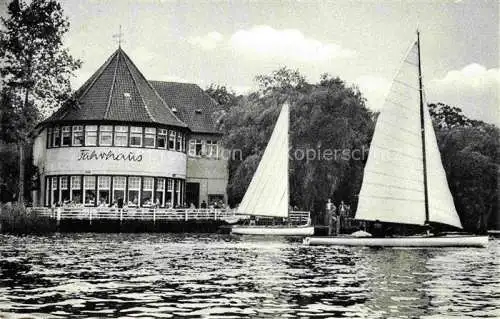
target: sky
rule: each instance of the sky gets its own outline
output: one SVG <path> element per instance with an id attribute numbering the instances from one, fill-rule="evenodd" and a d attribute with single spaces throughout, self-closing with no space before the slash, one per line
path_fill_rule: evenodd
<path id="1" fill-rule="evenodd" d="M 499 0 L 450 1 L 444 0 L 384 1 L 380 0 L 350 1 L 281 1 L 275 0 L 253 1 L 234 1 L 112 0 L 63 0 L 62 5 L 71 25 L 64 42 L 73 56 L 85 62 L 72 82 L 76 89 L 119 47 L 115 37 L 122 27 L 122 47 L 148 79 L 195 83 L 204 88 L 212 83 L 226 86 L 242 94 L 256 88 L 255 75 L 268 74 L 284 66 L 298 70 L 312 83 L 319 81 L 320 75 L 324 73 L 339 77 L 351 85 L 357 85 L 366 98 L 369 108 L 379 110 L 393 77 L 409 47 L 416 38 L 417 26 L 421 33 L 422 73 L 428 102 L 441 102 L 462 108 L 467 116 L 500 125 L 499 12 Z"/>

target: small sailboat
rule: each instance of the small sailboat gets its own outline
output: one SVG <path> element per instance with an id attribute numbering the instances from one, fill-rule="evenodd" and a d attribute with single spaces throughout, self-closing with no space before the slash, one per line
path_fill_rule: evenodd
<path id="1" fill-rule="evenodd" d="M 237 213 L 243 215 L 285 218 L 289 216 L 288 143 L 289 117 L 289 105 L 285 103 L 281 110 L 270 139 L 255 173 L 245 194 L 238 208 Z M 309 236 L 314 234 L 314 227 L 309 225 L 309 220 L 307 225 L 283 225 L 263 226 L 259 225 L 251 226 L 241 226 L 237 225 L 233 226 L 231 231 L 233 234 L 250 235 L 304 236 Z"/>
<path id="2" fill-rule="evenodd" d="M 461 229 L 462 225 L 455 208 L 442 163 L 431 118 L 425 102 L 422 84 L 420 56 L 420 37 L 417 31 L 417 39 L 411 47 L 395 77 L 377 121 L 366 165 L 355 218 L 360 220 L 418 225 L 428 225 L 432 223 L 446 224 Z M 488 236 L 460 235 L 436 236 L 421 236 L 383 238 L 367 237 L 362 238 L 351 236 L 305 238 L 304 243 L 310 245 L 386 246 L 423 247 L 456 246 L 487 246 Z"/>

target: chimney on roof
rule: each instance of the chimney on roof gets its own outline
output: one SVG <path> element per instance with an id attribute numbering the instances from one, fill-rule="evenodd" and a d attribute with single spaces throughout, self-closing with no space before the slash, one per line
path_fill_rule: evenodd
<path id="1" fill-rule="evenodd" d="M 202 112 L 202 110 L 200 109 L 196 109 L 195 112 L 197 114 L 201 114 Z"/>

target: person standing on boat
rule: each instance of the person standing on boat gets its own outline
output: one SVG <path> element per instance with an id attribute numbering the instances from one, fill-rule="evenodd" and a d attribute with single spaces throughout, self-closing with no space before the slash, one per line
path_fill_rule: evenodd
<path id="1" fill-rule="evenodd" d="M 330 199 L 327 200 L 326 209 L 326 215 L 328 219 L 328 234 L 331 235 L 336 236 L 337 234 L 337 229 L 336 224 L 338 220 L 336 214 L 335 216 L 336 207 Z"/>
<path id="2" fill-rule="evenodd" d="M 324 225 L 328 225 L 330 224 L 331 216 L 331 212 L 334 206 L 329 197 L 325 206 L 324 223 Z"/>
<path id="3" fill-rule="evenodd" d="M 341 201 L 341 203 L 339 207 L 339 212 L 341 216 L 345 216 L 347 211 L 347 207 L 344 203 L 344 201 Z"/>
<path id="4" fill-rule="evenodd" d="M 346 226 L 345 224 L 347 216 L 347 207 L 344 202 L 342 200 L 339 206 L 338 215 L 337 232 L 340 233 L 340 229 L 343 228 L 344 230 Z"/>

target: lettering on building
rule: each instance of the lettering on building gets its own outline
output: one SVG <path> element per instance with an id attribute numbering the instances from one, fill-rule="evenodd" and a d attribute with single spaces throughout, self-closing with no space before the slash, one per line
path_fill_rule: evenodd
<path id="1" fill-rule="evenodd" d="M 96 152 L 95 150 L 81 149 L 79 156 L 78 161 L 85 160 L 106 160 L 122 161 L 141 162 L 143 158 L 143 154 L 136 154 L 133 152 L 124 153 L 120 152 L 121 153 L 116 153 L 111 150 L 107 151 Z"/>

